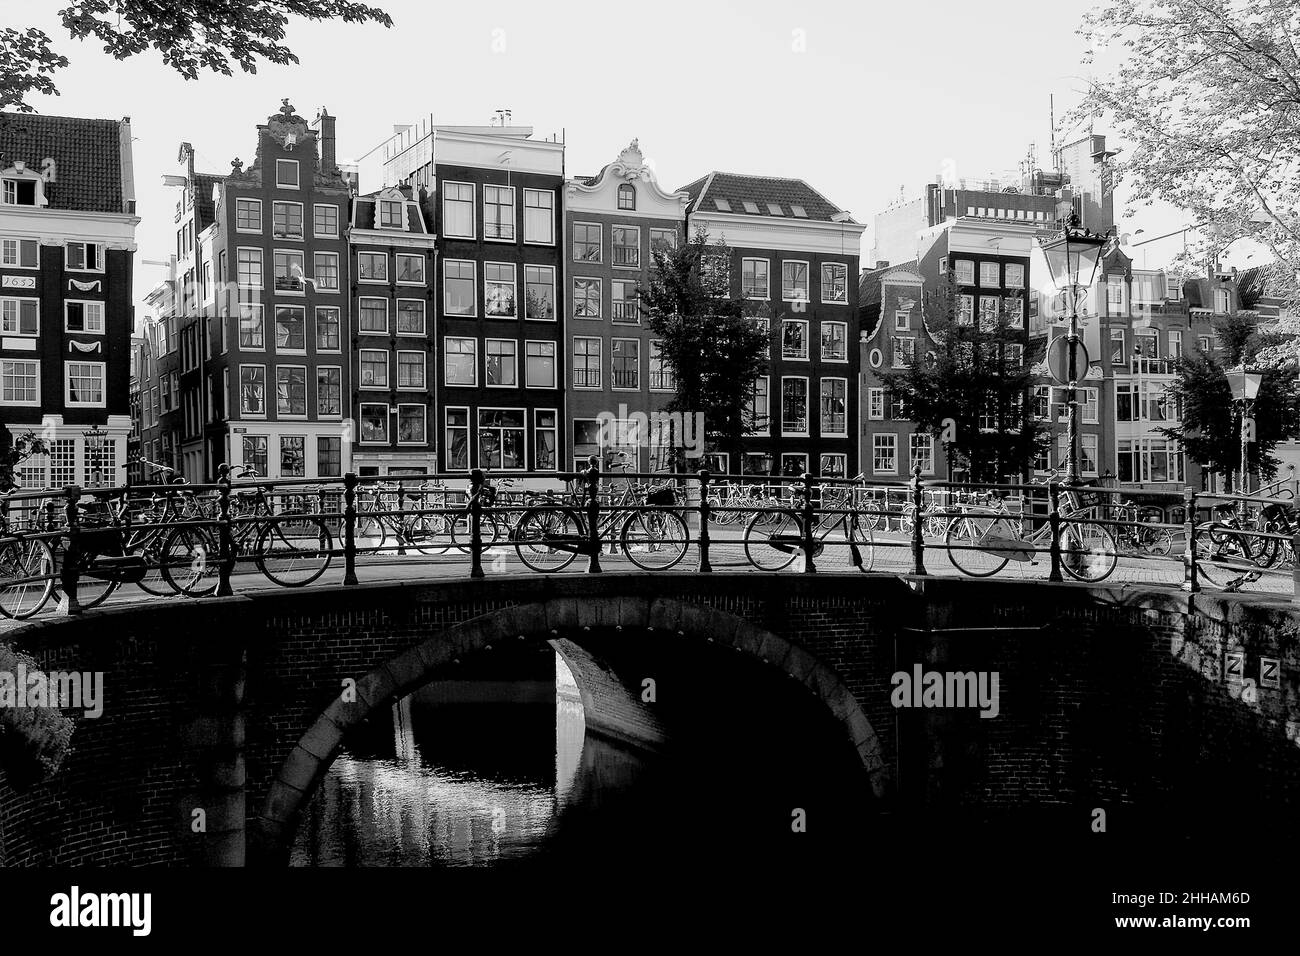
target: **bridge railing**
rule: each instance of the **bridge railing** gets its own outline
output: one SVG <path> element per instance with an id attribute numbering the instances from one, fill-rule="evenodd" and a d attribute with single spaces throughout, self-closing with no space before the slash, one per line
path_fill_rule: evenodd
<path id="1" fill-rule="evenodd" d="M 341 565 L 343 585 L 358 584 L 358 566 L 405 562 L 449 565 L 473 578 L 512 570 L 511 553 L 531 571 L 558 572 L 585 556 L 585 571 L 599 573 L 607 551 L 648 573 L 680 566 L 693 553 L 695 571 L 706 573 L 728 565 L 770 570 L 884 572 L 923 575 L 947 569 L 977 577 L 1013 574 L 1088 581 L 1106 580 L 1123 559 L 1130 579 L 1172 584 L 1193 592 L 1207 584 L 1231 591 L 1248 587 L 1300 594 L 1300 529 L 1287 503 L 1255 496 L 1211 495 L 1184 489 L 1181 523 L 1145 520 L 1136 506 L 1118 503 L 1116 489 L 1056 481 L 984 484 L 923 480 L 918 467 L 909 481 L 886 483 L 813 477 L 603 472 L 593 458 L 586 469 L 569 473 L 493 473 L 289 479 L 233 479 L 224 465 L 219 482 L 13 492 L 0 498 L 0 613 L 28 618 L 52 599 L 68 614 L 97 605 L 120 586 L 135 585 L 154 595 L 229 595 L 240 577 L 253 572 L 282 587 L 306 587 Z"/>

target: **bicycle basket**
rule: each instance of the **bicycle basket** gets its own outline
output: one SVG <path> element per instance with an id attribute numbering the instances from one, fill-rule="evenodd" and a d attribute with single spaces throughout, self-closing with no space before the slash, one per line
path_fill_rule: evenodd
<path id="1" fill-rule="evenodd" d="M 652 506 L 671 506 L 676 504 L 676 494 L 674 489 L 671 485 L 665 484 L 661 484 L 648 490 L 646 497 L 646 504 Z"/>

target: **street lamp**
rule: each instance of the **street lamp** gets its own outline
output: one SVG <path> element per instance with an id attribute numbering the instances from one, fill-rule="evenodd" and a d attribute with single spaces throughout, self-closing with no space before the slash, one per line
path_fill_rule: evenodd
<path id="1" fill-rule="evenodd" d="M 1080 228 L 1077 214 L 1071 213 L 1064 229 L 1058 235 L 1039 241 L 1057 291 L 1066 294 L 1070 311 L 1070 328 L 1068 338 L 1068 442 L 1066 482 L 1072 485 L 1078 482 L 1077 468 L 1079 443 L 1077 389 L 1079 371 L 1077 364 L 1079 343 L 1078 320 L 1078 305 L 1093 284 L 1101 256 L 1112 237 Z"/>
<path id="2" fill-rule="evenodd" d="M 1249 479 L 1248 450 L 1250 442 L 1254 441 L 1253 423 L 1248 427 L 1250 403 L 1256 399 L 1264 374 L 1259 370 L 1248 368 L 1244 363 L 1239 370 L 1234 369 L 1228 373 L 1234 401 L 1241 403 L 1241 456 L 1240 473 L 1238 481 L 1238 494 L 1245 495 L 1249 493 Z"/>
<path id="3" fill-rule="evenodd" d="M 100 428 L 97 422 L 88 430 L 81 432 L 86 441 L 87 460 L 91 463 L 91 486 L 97 488 L 102 485 L 102 471 L 101 466 L 103 445 L 108 433 Z"/>

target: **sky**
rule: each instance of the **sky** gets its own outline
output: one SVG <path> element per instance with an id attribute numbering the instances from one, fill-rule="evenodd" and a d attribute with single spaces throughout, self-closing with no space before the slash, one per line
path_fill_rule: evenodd
<path id="1" fill-rule="evenodd" d="M 677 188 L 712 170 L 802 178 L 864 224 L 900 196 L 913 197 L 942 170 L 970 179 L 1013 174 L 1033 143 L 1041 165 L 1049 158 L 1051 95 L 1059 118 L 1079 99 L 1087 77 L 1079 63 L 1087 41 L 1074 32 L 1090 3 L 1079 0 L 988 0 L 980 4 L 943 0 L 805 0 L 663 0 L 648 4 L 507 0 L 453 5 L 420 0 L 368 0 L 393 16 L 394 27 L 291 21 L 285 43 L 299 56 L 299 64 L 187 81 L 167 67 L 154 51 L 116 62 L 93 41 L 73 41 L 57 21 L 58 4 L 0 0 L 5 25 L 41 27 L 72 64 L 54 76 L 62 95 L 29 101 L 42 113 L 132 120 L 138 215 L 137 312 L 145 315 L 143 295 L 166 276 L 162 265 L 174 244 L 175 188 L 162 185 L 162 175 L 176 172 L 179 143 L 193 143 L 200 171 L 225 173 L 236 156 L 252 162 L 257 125 L 279 109 L 283 96 L 309 121 L 323 105 L 337 118 L 339 162 L 360 158 L 401 125 L 431 115 L 438 124 L 487 124 L 498 109 L 511 109 L 514 125 L 531 125 L 537 138 L 563 134 L 568 175 L 594 174 L 635 137 L 665 188 Z M 1159 205 L 1119 224 L 1121 231 L 1155 236 L 1189 224 L 1177 210 Z M 1180 237 L 1138 248 L 1136 265 L 1161 266 L 1183 247 Z M 869 227 L 861 251 L 864 265 L 872 251 Z M 381 184 L 362 181 L 363 192 Z"/>

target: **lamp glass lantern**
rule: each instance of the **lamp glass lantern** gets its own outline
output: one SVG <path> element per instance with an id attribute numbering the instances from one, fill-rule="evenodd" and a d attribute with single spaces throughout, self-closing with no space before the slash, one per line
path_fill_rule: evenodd
<path id="1" fill-rule="evenodd" d="M 1257 370 L 1247 368 L 1243 366 L 1240 370 L 1232 370 L 1228 375 L 1234 401 L 1252 401 L 1257 397 L 1262 381 L 1263 373 Z"/>
<path id="2" fill-rule="evenodd" d="M 1110 240 L 1109 236 L 1092 232 L 1078 227 L 1078 217 L 1072 214 L 1063 230 L 1058 234 L 1040 242 L 1055 288 L 1059 291 L 1069 293 L 1072 312 L 1078 301 L 1080 290 L 1090 289 L 1095 279 L 1102 253 Z"/>
<path id="3" fill-rule="evenodd" d="M 109 434 L 100 427 L 96 422 L 90 429 L 82 432 L 84 438 L 86 442 L 86 453 L 88 462 L 91 466 L 91 483 L 93 487 L 100 487 L 102 483 L 102 454 L 105 440 Z"/>

